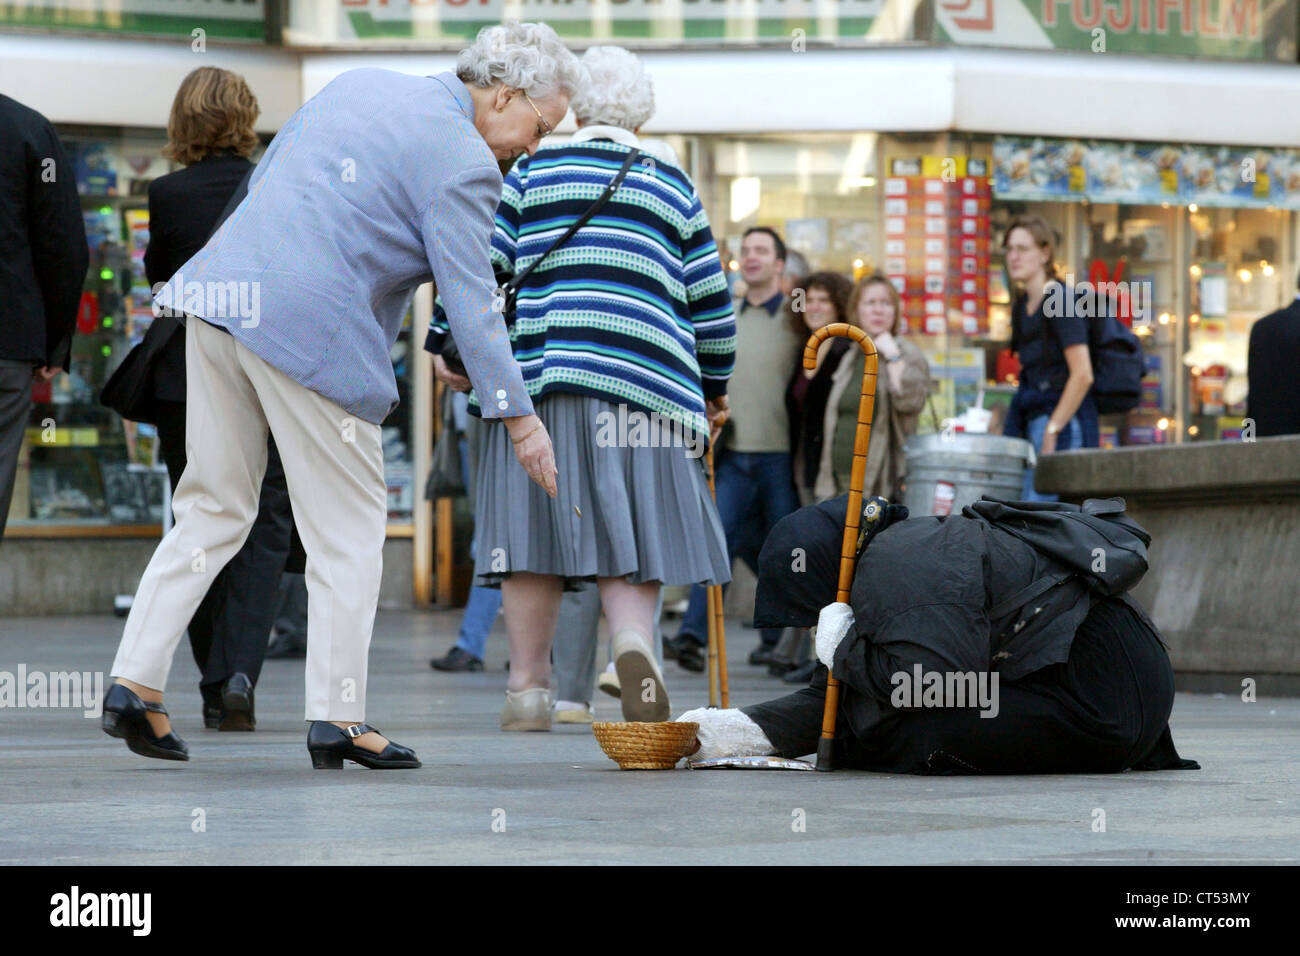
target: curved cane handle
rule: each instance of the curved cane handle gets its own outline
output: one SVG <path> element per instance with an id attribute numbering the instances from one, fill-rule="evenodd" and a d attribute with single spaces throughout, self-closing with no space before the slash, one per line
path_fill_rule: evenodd
<path id="1" fill-rule="evenodd" d="M 844 534 L 842 544 L 836 601 L 848 604 L 856 561 L 856 548 L 862 508 L 861 504 L 865 475 L 866 462 L 874 411 L 878 357 L 876 349 L 869 335 L 859 327 L 843 323 L 833 323 L 813 331 L 804 348 L 803 365 L 806 370 L 816 369 L 818 350 L 827 338 L 835 336 L 852 338 L 864 351 L 865 357 Z M 832 674 L 828 676 L 822 731 L 817 753 L 817 770 L 828 771 L 832 769 L 832 751 L 836 728 L 840 683 Z"/>

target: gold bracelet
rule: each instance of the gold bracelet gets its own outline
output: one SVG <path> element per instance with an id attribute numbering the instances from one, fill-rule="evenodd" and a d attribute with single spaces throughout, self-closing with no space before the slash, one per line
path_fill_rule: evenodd
<path id="1" fill-rule="evenodd" d="M 523 436 L 517 439 L 512 439 L 512 443 L 516 445 L 520 444 L 543 427 L 539 420 L 539 424 Z"/>

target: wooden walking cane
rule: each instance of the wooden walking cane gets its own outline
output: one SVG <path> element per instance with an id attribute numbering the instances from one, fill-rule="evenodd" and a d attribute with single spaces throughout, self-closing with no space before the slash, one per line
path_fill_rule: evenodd
<path id="1" fill-rule="evenodd" d="M 862 497 L 867 455 L 873 418 L 878 360 L 876 349 L 869 335 L 858 327 L 844 323 L 834 323 L 815 330 L 806 343 L 803 358 L 804 370 L 816 370 L 819 349 L 824 340 L 832 336 L 846 336 L 854 339 L 866 354 L 857 423 L 845 527 L 842 544 L 836 602 L 848 603 L 856 564 L 856 552 L 862 508 Z M 817 750 L 816 770 L 826 772 L 833 770 L 833 748 L 841 683 L 828 672 L 822 731 Z"/>
<path id="2" fill-rule="evenodd" d="M 708 651 L 709 707 L 718 707 L 727 708 L 729 704 L 729 694 L 725 642 L 725 621 L 723 613 L 723 598 L 721 585 L 711 585 L 707 588 L 708 602 Z M 711 441 L 707 453 L 708 482 L 710 492 L 716 504 L 714 473 L 713 444 Z"/>

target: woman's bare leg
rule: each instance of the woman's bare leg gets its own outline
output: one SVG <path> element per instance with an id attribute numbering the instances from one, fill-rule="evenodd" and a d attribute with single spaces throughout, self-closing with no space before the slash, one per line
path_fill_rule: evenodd
<path id="1" fill-rule="evenodd" d="M 537 687 L 549 687 L 551 675 L 550 653 L 563 589 L 561 577 L 551 575 L 542 575 L 529 572 L 514 572 L 502 584 L 504 610 L 510 648 L 510 667 L 507 688 L 511 693 Z"/>
<path id="2" fill-rule="evenodd" d="M 620 578 L 599 578 L 602 602 L 611 632 L 611 652 L 622 688 L 621 697 L 624 719 L 630 721 L 657 721 L 670 719 L 670 702 L 661 671 L 654 659 L 655 611 L 658 603 L 659 581 L 635 585 Z"/>
<path id="3" fill-rule="evenodd" d="M 653 650 L 658 623 L 655 619 L 655 611 L 658 604 L 660 583 L 656 581 L 633 585 L 620 577 L 598 578 L 602 607 L 612 635 L 626 629 L 634 630 L 644 637 L 649 647 Z"/>

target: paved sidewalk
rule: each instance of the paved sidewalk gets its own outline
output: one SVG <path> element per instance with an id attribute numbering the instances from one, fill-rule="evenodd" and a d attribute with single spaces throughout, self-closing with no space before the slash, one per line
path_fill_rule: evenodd
<path id="1" fill-rule="evenodd" d="M 437 863 L 1097 863 L 1300 862 L 1300 699 L 1274 698 L 1247 704 L 1234 697 L 1179 694 L 1171 723 L 1181 753 L 1203 763 L 1202 771 L 1076 776 L 931 778 L 847 772 L 812 774 L 719 771 L 621 772 L 603 755 L 586 727 L 559 728 L 551 734 L 502 734 L 496 725 L 504 688 L 505 639 L 500 626 L 489 642 L 488 671 L 476 674 L 436 674 L 426 662 L 449 647 L 460 617 L 454 612 L 381 613 L 372 647 L 369 720 L 394 739 L 415 748 L 425 765 L 418 771 L 373 772 L 348 764 L 342 773 L 312 771 L 304 744 L 302 661 L 268 661 L 258 691 L 258 727 L 253 735 L 203 731 L 193 663 L 185 643 L 177 653 L 167 699 L 178 731 L 191 746 L 191 762 L 182 764 L 141 759 L 74 709 L 0 709 L 0 863 L 122 864 Z M 108 669 L 123 625 L 111 616 L 0 620 L 0 673 Z M 757 635 L 730 623 L 733 704 L 753 704 L 791 689 L 744 663 Z M 706 683 L 669 662 L 665 667 L 675 714 L 707 702 Z M 597 719 L 620 719 L 617 701 L 599 695 Z M 1097 809 L 1105 811 L 1105 833 L 1092 829 Z"/>

